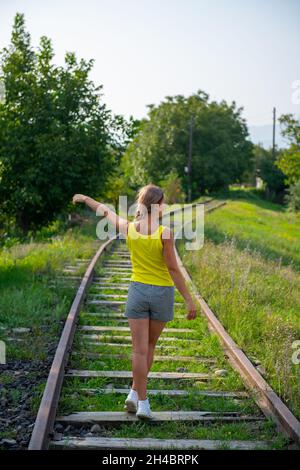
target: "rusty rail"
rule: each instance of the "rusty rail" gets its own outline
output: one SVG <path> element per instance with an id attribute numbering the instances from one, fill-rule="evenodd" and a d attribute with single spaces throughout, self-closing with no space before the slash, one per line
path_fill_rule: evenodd
<path id="1" fill-rule="evenodd" d="M 65 367 L 68 361 L 74 337 L 78 315 L 88 287 L 92 279 L 94 268 L 98 260 L 102 254 L 112 242 L 118 238 L 118 234 L 103 244 L 96 253 L 88 267 L 77 292 L 66 320 L 54 358 L 51 367 L 42 398 L 28 448 L 30 450 L 40 450 L 47 449 L 54 423 L 60 394 L 65 373 Z M 182 209 L 176 209 L 170 212 L 174 214 Z M 193 203 L 189 206 L 193 207 L 200 203 Z"/>
<path id="2" fill-rule="evenodd" d="M 74 337 L 80 307 L 92 278 L 95 265 L 102 254 L 119 235 L 116 235 L 101 246 L 93 258 L 82 280 L 68 315 L 53 361 L 40 405 L 28 450 L 38 450 L 47 449 L 53 428 L 60 394 L 65 372 Z M 175 246 L 176 257 L 182 273 L 185 279 L 192 284 L 195 296 L 200 305 L 202 313 L 207 318 L 210 329 L 218 335 L 231 364 L 239 373 L 247 388 L 255 392 L 253 398 L 266 416 L 271 416 L 283 432 L 295 441 L 300 441 L 300 423 L 257 371 L 247 357 L 231 338 L 194 286 L 188 272 L 184 266 Z M 220 203 L 208 208 L 207 213 L 225 204 L 222 200 Z M 206 205 L 214 201 L 212 200 L 202 202 Z M 193 207 L 203 203 L 194 203 L 190 207 Z M 176 213 L 182 209 L 176 209 L 170 213 Z"/>
<path id="3" fill-rule="evenodd" d="M 107 248 L 118 236 L 115 236 L 102 245 L 95 254 L 85 273 L 73 302 L 65 323 L 50 371 L 46 384 L 38 412 L 34 427 L 29 445 L 29 450 L 40 450 L 47 449 L 51 433 L 53 429 L 60 394 L 65 372 L 65 367 L 68 361 L 69 355 L 72 345 L 74 337 L 78 315 L 83 300 L 88 287 L 92 279 L 94 267 L 96 263 L 102 254 Z"/>
<path id="4" fill-rule="evenodd" d="M 300 443 L 300 423 L 256 369 L 243 351 L 238 346 L 229 335 L 208 305 L 198 292 L 187 270 L 184 266 L 175 245 L 175 250 L 178 264 L 185 279 L 191 285 L 201 309 L 201 313 L 206 317 L 210 330 L 217 334 L 221 341 L 224 352 L 234 369 L 238 371 L 246 387 L 252 392 L 253 398 L 264 414 L 268 417 L 272 418 L 280 431 L 297 443 Z M 207 210 L 209 212 L 224 204 L 219 204 Z"/>

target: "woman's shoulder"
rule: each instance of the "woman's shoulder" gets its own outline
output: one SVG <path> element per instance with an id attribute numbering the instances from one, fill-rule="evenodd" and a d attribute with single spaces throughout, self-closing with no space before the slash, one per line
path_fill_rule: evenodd
<path id="1" fill-rule="evenodd" d="M 165 225 L 160 225 L 160 230 L 161 238 L 164 239 L 168 239 L 172 238 L 173 233 L 171 228 L 169 226 Z"/>
<path id="2" fill-rule="evenodd" d="M 138 222 L 136 221 L 130 221 L 128 224 L 128 232 L 127 234 L 129 238 L 135 238 L 137 237 L 139 232 L 138 232 L 137 228 Z"/>

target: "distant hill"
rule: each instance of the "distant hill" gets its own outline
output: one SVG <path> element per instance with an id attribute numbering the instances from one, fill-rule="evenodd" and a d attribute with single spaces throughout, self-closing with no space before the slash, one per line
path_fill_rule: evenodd
<path id="1" fill-rule="evenodd" d="M 268 148 L 272 147 L 272 125 L 248 126 L 250 136 L 253 143 L 263 145 L 263 147 Z M 280 127 L 277 123 L 276 128 L 276 145 L 280 148 L 286 147 L 287 145 L 286 139 L 283 138 L 280 133 Z"/>

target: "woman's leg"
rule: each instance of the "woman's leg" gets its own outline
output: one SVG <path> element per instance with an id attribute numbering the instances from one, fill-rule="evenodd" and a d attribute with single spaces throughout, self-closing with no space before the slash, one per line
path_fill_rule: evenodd
<path id="1" fill-rule="evenodd" d="M 147 362 L 148 366 L 148 372 L 150 371 L 153 361 L 155 347 L 161 333 L 167 322 L 164 322 L 156 320 L 150 319 L 149 324 L 149 335 L 148 354 L 148 358 Z"/>
<path id="2" fill-rule="evenodd" d="M 129 326 L 131 330 L 133 351 L 132 356 L 132 369 L 133 377 L 132 388 L 137 391 L 138 396 L 139 400 L 145 400 L 147 396 L 147 386 L 148 364 L 148 349 L 149 327 L 149 318 L 141 319 L 132 319 L 128 318 Z"/>

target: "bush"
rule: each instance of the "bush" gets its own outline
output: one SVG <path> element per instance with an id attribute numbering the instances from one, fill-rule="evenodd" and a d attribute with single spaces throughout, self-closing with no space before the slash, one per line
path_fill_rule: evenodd
<path id="1" fill-rule="evenodd" d="M 300 211 L 300 180 L 295 183 L 296 184 L 291 185 L 289 189 L 285 199 L 288 205 L 289 210 L 295 212 L 296 212 Z"/>
<path id="2" fill-rule="evenodd" d="M 163 189 L 164 193 L 165 201 L 167 204 L 184 203 L 185 201 L 185 194 L 182 188 L 182 183 L 176 171 L 172 171 L 166 178 L 160 181 L 159 185 Z"/>

